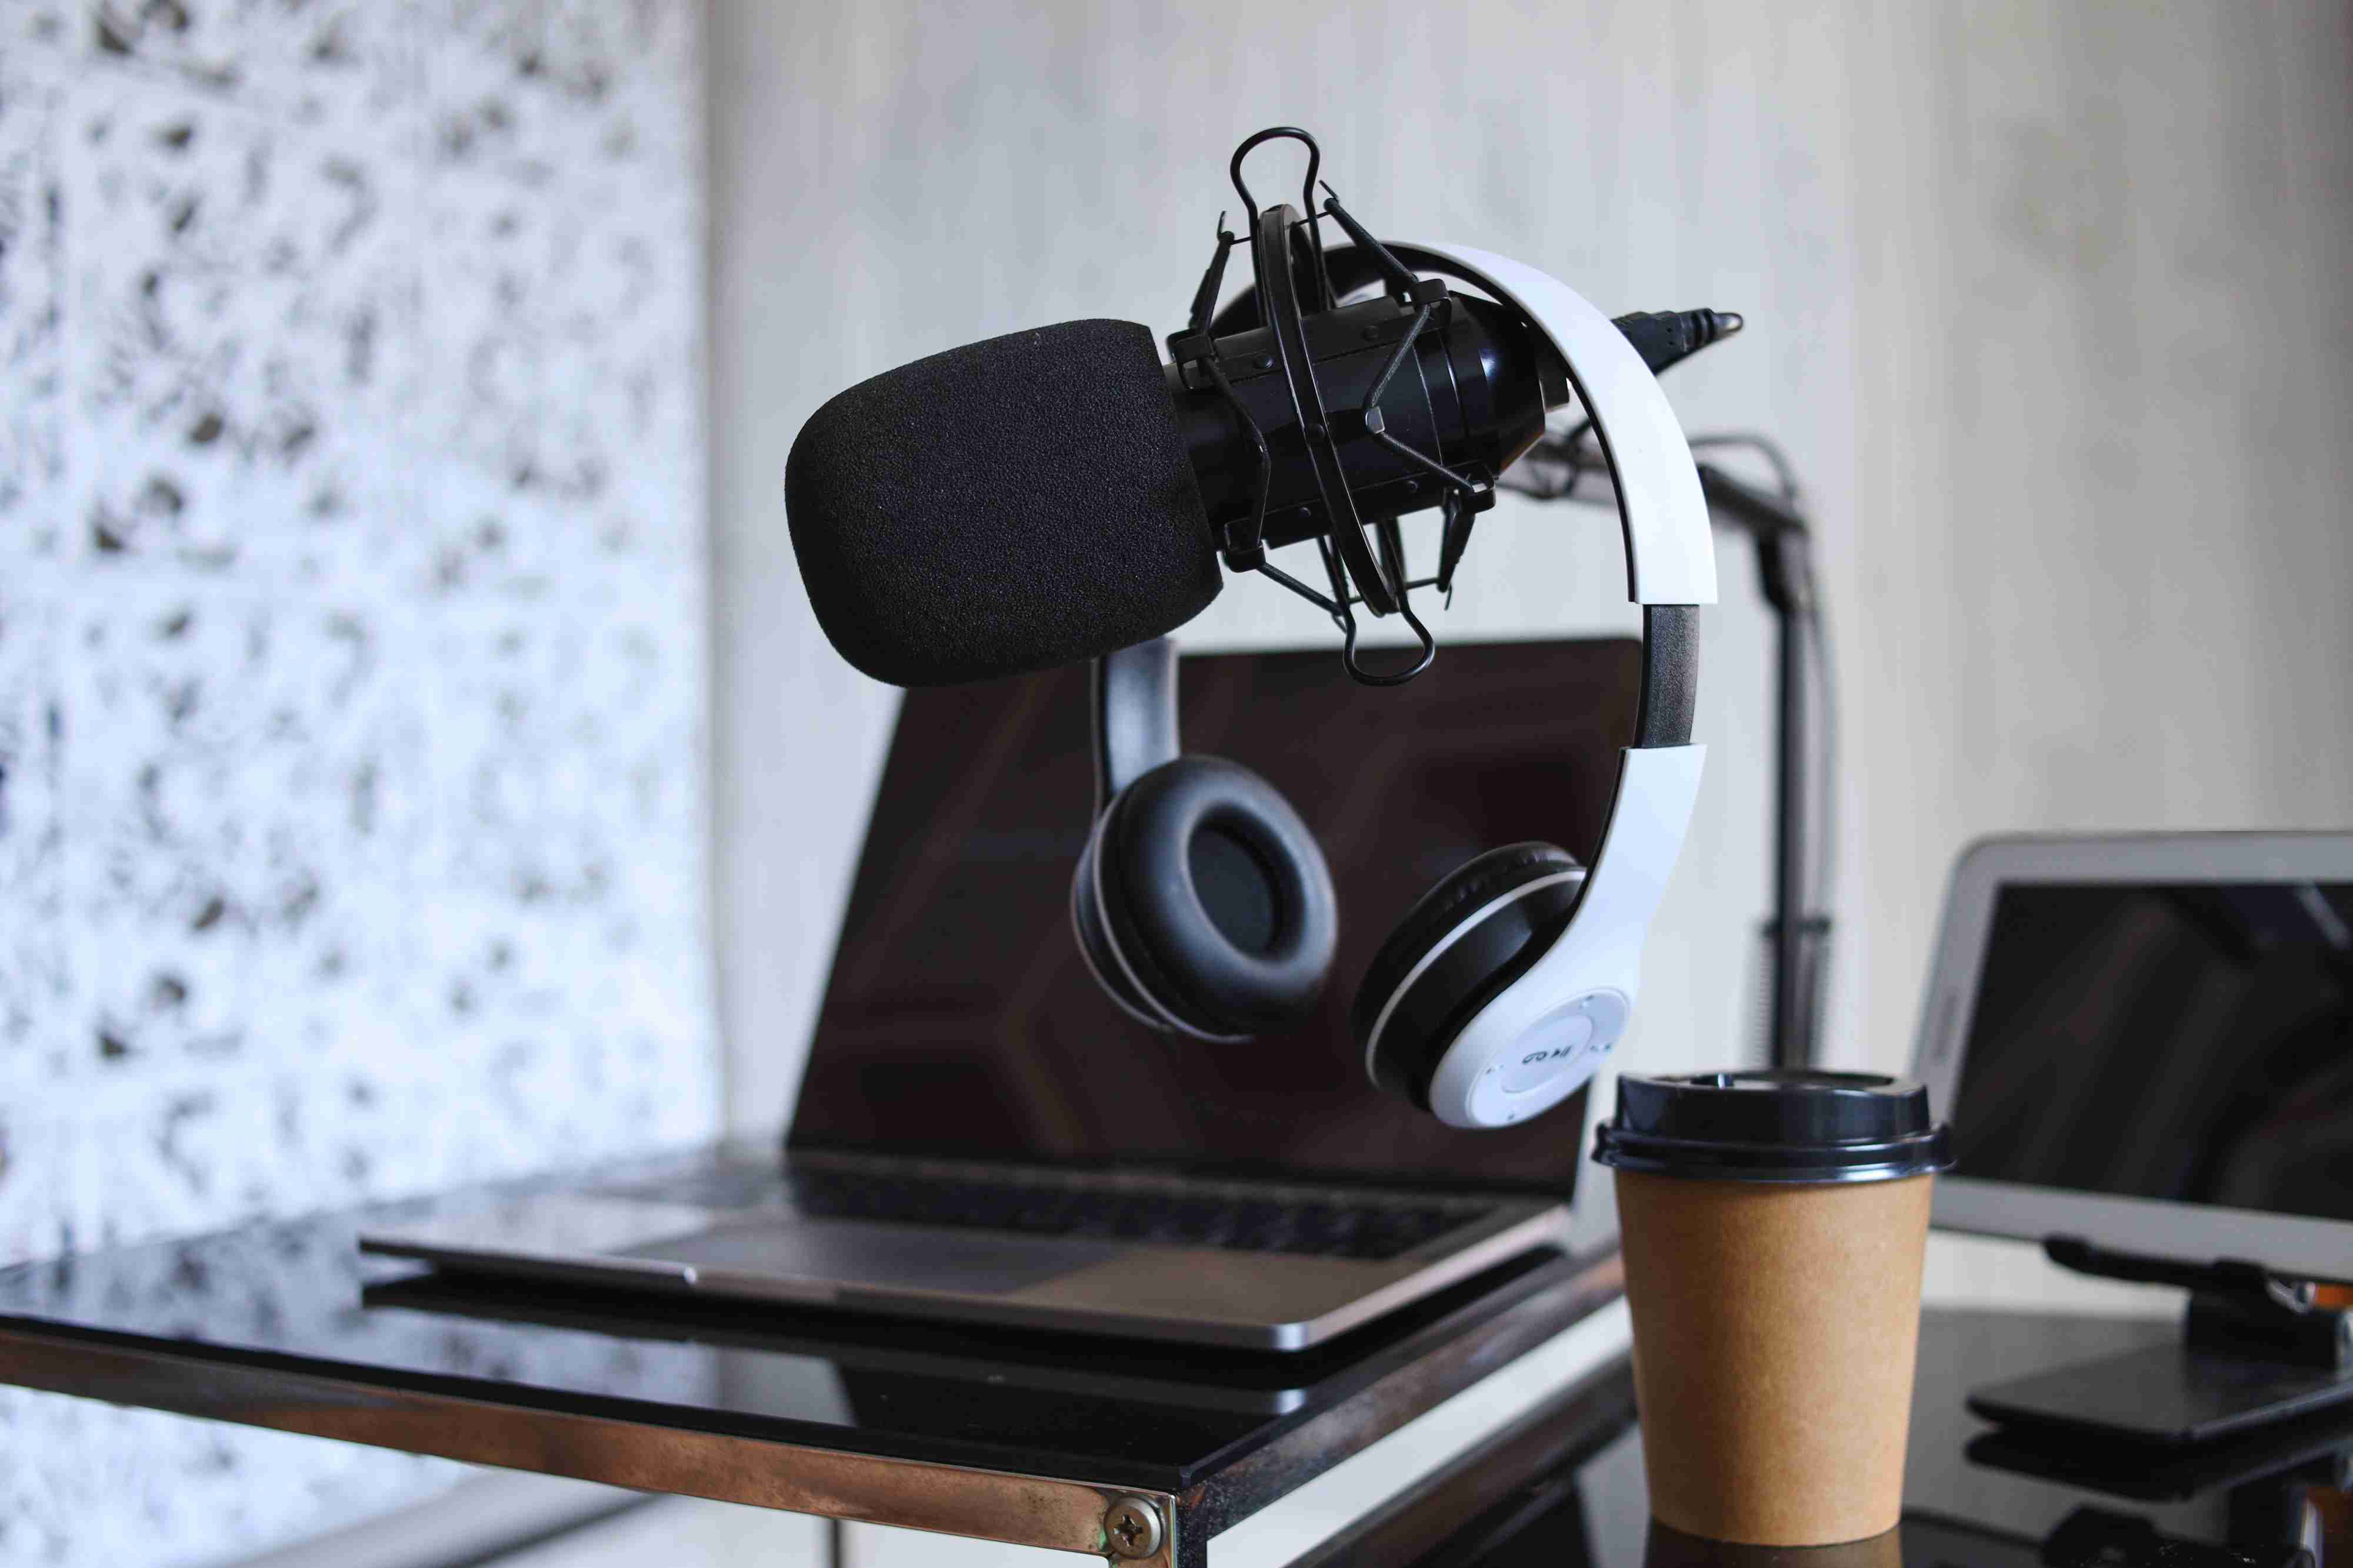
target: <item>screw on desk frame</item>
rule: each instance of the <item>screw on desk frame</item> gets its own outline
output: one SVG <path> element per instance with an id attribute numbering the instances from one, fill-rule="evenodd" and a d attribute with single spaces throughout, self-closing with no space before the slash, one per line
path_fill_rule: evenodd
<path id="1" fill-rule="evenodd" d="M 1139 1559 L 1151 1557 L 1160 1550 L 1164 1531 L 1159 1511 L 1151 1501 L 1133 1495 L 1117 1499 L 1107 1510 L 1104 1520 L 1105 1548 L 1113 1558 Z"/>

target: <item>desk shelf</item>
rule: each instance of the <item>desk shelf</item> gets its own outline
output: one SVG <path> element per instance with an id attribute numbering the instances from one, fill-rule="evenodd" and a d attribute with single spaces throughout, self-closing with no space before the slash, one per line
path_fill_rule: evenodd
<path id="1" fill-rule="evenodd" d="M 1166 1564 L 1204 1564 L 1208 1540 L 1583 1320 L 1620 1294 L 1616 1258 L 1527 1257 L 1323 1348 L 1284 1357 L 880 1320 L 811 1310 L 450 1279 L 356 1251 L 357 1230 L 565 1186 L 649 1182 L 760 1156 L 717 1147 L 686 1156 L 452 1194 L 442 1198 L 25 1265 L 0 1272 L 0 1383 L 612 1485 Z M 1124 1500 L 1142 1500 L 1166 1522 L 1156 1547 L 1136 1557 L 1104 1534 Z"/>

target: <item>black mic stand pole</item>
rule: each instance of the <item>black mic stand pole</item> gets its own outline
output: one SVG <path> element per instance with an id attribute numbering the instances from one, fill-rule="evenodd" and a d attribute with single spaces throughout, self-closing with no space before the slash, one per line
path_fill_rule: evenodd
<path id="1" fill-rule="evenodd" d="M 1810 533 L 1803 517 L 1790 502 L 1726 474 L 1711 464 L 1700 463 L 1698 472 L 1713 515 L 1750 533 L 1756 548 L 1761 590 L 1777 620 L 1777 752 L 1773 915 L 1767 929 L 1772 953 L 1768 1060 L 1775 1068 L 1811 1067 L 1819 1023 L 1817 946 L 1828 937 L 1829 918 L 1807 909 L 1809 719 L 1805 674 L 1805 644 L 1816 609 Z"/>

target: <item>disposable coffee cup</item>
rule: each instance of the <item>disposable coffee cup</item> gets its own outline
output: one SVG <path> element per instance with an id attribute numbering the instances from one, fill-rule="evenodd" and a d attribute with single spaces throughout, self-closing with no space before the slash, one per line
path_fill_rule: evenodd
<path id="1" fill-rule="evenodd" d="M 1899 1519 L 1933 1173 L 1951 1165 L 1947 1131 L 1933 1121 L 1922 1085 L 1876 1075 L 1806 1071 L 1736 1071 L 1619 1079 L 1615 1116 L 1598 1130 L 1594 1158 L 1615 1170 L 1643 1448 L 1653 1518 L 1675 1531 L 1713 1541 L 1770 1546 L 1817 1546 L 1863 1541 L 1893 1529 Z"/>

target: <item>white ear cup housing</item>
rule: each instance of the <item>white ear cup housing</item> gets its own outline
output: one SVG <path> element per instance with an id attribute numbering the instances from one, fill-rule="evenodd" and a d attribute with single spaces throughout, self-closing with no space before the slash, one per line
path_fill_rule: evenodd
<path id="1" fill-rule="evenodd" d="M 1688 745 L 1624 751 L 1616 803 L 1602 849 L 1570 921 L 1535 963 L 1463 1023 L 1435 1063 L 1426 1093 L 1430 1112 L 1451 1127 L 1505 1127 L 1537 1115 L 1567 1099 L 1591 1079 L 1625 1032 L 1639 995 L 1641 958 L 1648 929 L 1688 827 L 1702 773 L 1704 747 Z"/>

